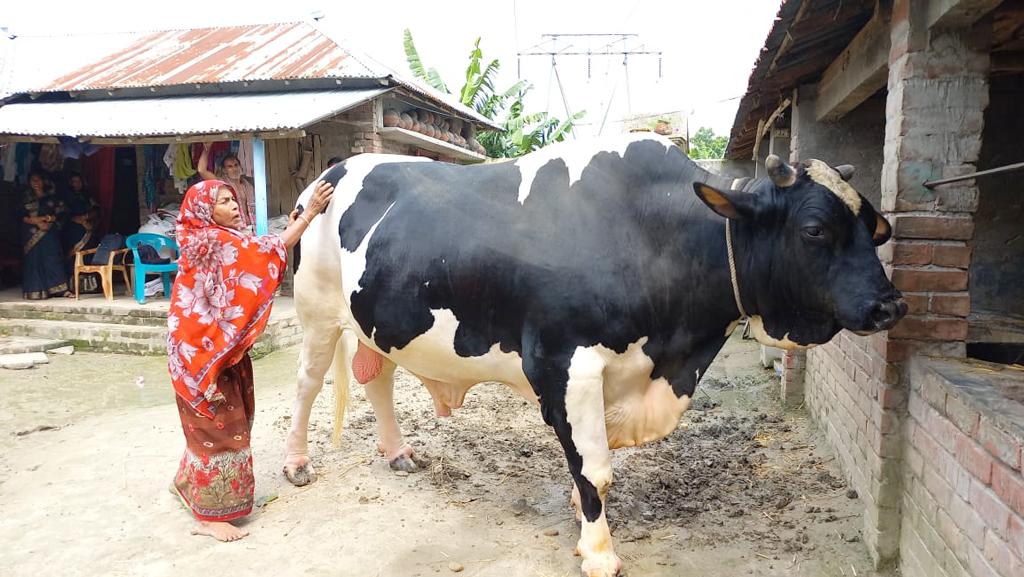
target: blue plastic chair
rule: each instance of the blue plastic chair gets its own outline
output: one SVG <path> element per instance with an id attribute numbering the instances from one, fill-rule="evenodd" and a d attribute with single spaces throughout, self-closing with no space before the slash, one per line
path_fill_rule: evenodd
<path id="1" fill-rule="evenodd" d="M 173 275 L 178 271 L 177 259 L 180 255 L 180 251 L 176 242 L 171 238 L 161 235 L 149 233 L 137 233 L 128 237 L 125 242 L 127 247 L 132 250 L 134 266 L 134 295 L 138 303 L 145 304 L 145 278 L 147 274 L 159 274 L 162 278 L 165 297 L 170 298 Z M 159 252 L 163 247 L 168 247 L 174 250 L 175 256 L 169 264 L 155 264 L 143 263 L 139 254 L 139 245 L 149 245 Z"/>

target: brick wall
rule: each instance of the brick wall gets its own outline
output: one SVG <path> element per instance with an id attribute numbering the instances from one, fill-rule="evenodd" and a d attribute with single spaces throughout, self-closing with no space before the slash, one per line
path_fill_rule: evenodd
<path id="1" fill-rule="evenodd" d="M 900 407 L 904 406 L 906 394 L 900 386 L 898 366 L 891 363 L 876 348 L 880 341 L 878 337 L 860 337 L 844 331 L 830 343 L 808 351 L 805 381 L 806 404 L 813 418 L 823 430 L 830 444 L 835 450 L 848 483 L 857 491 L 865 505 L 864 524 L 864 540 L 876 564 L 881 565 L 893 560 L 898 553 L 900 488 L 898 482 L 901 463 L 901 440 L 899 435 Z"/>
<path id="2" fill-rule="evenodd" d="M 843 332 L 829 344 L 808 352 L 805 386 L 807 405 L 838 454 L 845 474 L 865 502 L 864 531 L 867 548 L 878 566 L 896 561 L 917 536 L 902 536 L 901 527 L 918 520 L 902 508 L 911 488 L 905 487 L 905 459 L 915 458 L 910 448 L 914 430 L 906 422 L 911 383 L 905 371 L 909 360 L 920 354 L 964 358 L 968 315 L 971 311 L 968 274 L 978 192 L 974 181 L 928 190 L 922 182 L 974 170 L 981 147 L 981 132 L 988 99 L 988 57 L 983 47 L 984 30 L 953 30 L 929 31 L 919 26 L 920 17 L 910 9 L 926 9 L 925 3 L 896 0 L 892 9 L 889 72 L 884 114 L 874 113 L 884 120 L 883 163 L 878 174 L 879 198 L 873 199 L 893 224 L 893 239 L 879 250 L 879 256 L 894 285 L 903 292 L 910 310 L 908 316 L 889 332 L 862 338 Z M 802 113 L 800 99 L 809 96 L 806 90 L 797 92 L 798 101 L 794 113 L 794 156 L 828 157 L 837 151 L 801 150 L 812 143 L 827 145 L 840 136 L 848 145 L 876 151 L 878 146 L 869 136 L 850 129 L 851 117 L 829 125 L 818 124 Z M 927 544 L 936 541 L 922 528 Z"/>
<path id="3" fill-rule="evenodd" d="M 783 391 L 789 405 L 797 404 L 790 396 L 800 383 L 797 373 L 801 357 L 806 356 L 803 384 L 805 405 L 837 454 L 847 482 L 857 491 L 865 505 L 863 535 L 866 544 L 877 565 L 893 561 L 898 554 L 899 528 L 899 476 L 900 464 L 899 415 L 906 396 L 900 385 L 898 360 L 902 360 L 902 350 L 889 348 L 882 337 L 862 337 L 843 331 L 828 344 L 805 352 L 788 353 L 794 371 L 789 375 L 784 361 Z M 791 161 L 816 157 L 833 165 L 852 163 L 856 170 L 852 184 L 876 207 L 880 206 L 886 105 L 884 95 L 871 98 L 836 122 L 819 124 L 815 118 L 815 85 L 801 86 L 794 94 Z"/>
<path id="4" fill-rule="evenodd" d="M 938 577 L 970 575 L 977 577 L 1018 577 L 1024 574 L 1024 479 L 1021 474 L 1021 448 L 1024 429 L 1011 423 L 1024 424 L 1019 415 L 1004 417 L 998 409 L 1006 402 L 992 394 L 992 383 L 978 383 L 975 390 L 956 383 L 961 379 L 950 379 L 927 363 L 915 361 L 910 376 L 909 415 L 904 425 L 905 450 L 900 557 L 901 573 L 907 577 Z"/>

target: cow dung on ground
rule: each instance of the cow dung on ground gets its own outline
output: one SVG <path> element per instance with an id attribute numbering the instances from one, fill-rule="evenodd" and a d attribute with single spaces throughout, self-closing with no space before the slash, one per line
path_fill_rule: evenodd
<path id="1" fill-rule="evenodd" d="M 833 457 L 817 448 L 826 445 L 803 411 L 783 414 L 773 393 L 778 383 L 771 370 L 736 376 L 709 374 L 699 387 L 691 410 L 684 414 L 679 429 L 658 443 L 615 451 L 608 517 L 616 541 L 658 547 L 659 540 L 672 535 L 700 547 L 716 547 L 724 543 L 745 542 L 755 554 L 767 557 L 849 557 L 849 544 L 860 538 L 860 502 L 850 499 Z M 471 515 L 476 503 L 487 502 L 507 512 L 508 518 L 532 518 L 537 535 L 554 525 L 574 542 L 579 532 L 568 498 L 571 485 L 562 450 L 550 429 L 542 422 L 538 410 L 500 384 L 483 384 L 472 390 L 463 409 L 456 410 L 451 418 L 436 418 L 427 390 L 414 378 L 400 370 L 396 376 L 396 413 L 407 439 L 433 460 L 430 469 L 408 476 L 408 491 L 435 491 L 445 495 L 452 508 Z M 310 442 L 317 446 L 311 453 L 329 468 L 334 460 L 345 464 L 352 456 L 343 447 L 371 446 L 376 442 L 375 420 L 360 386 L 352 387 L 354 402 L 344 434 L 347 440 L 340 451 L 330 445 L 329 399 L 314 409 Z M 385 465 L 379 463 L 381 476 L 390 476 Z M 288 423 L 283 418 L 278 425 L 284 433 Z"/>

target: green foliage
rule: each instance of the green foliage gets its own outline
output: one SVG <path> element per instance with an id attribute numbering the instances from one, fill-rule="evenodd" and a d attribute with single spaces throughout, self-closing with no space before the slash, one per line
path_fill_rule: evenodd
<path id="1" fill-rule="evenodd" d="M 484 60 L 479 37 L 470 52 L 464 83 L 458 95 L 462 104 L 473 109 L 486 118 L 499 121 L 505 131 L 492 130 L 479 133 L 476 138 L 487 151 L 488 156 L 496 158 L 517 157 L 555 142 L 562 141 L 585 112 L 578 112 L 570 118 L 562 120 L 545 112 L 529 113 L 524 112 L 523 98 L 533 87 L 523 80 L 500 92 L 495 89 L 494 80 L 500 68 L 500 62 L 495 59 L 482 66 Z M 435 69 L 425 68 L 414 44 L 411 33 L 407 28 L 404 32 L 404 47 L 410 69 L 414 76 L 440 91 L 451 94 Z"/>
<path id="2" fill-rule="evenodd" d="M 711 128 L 706 127 L 702 127 L 693 135 L 689 143 L 689 156 L 694 159 L 723 159 L 728 140 L 727 136 L 716 136 Z"/>
<path id="3" fill-rule="evenodd" d="M 411 71 L 415 77 L 426 82 L 430 87 L 448 94 L 449 90 L 442 80 L 438 72 L 434 68 L 426 69 L 422 63 L 417 50 L 414 44 L 412 36 L 409 30 L 405 28 L 404 35 L 404 48 L 408 63 Z"/>

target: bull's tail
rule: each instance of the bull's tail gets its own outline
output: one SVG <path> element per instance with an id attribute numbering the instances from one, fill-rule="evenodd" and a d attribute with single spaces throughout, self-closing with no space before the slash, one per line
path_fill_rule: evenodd
<path id="1" fill-rule="evenodd" d="M 344 423 L 344 419 L 349 400 L 349 389 L 352 376 L 351 371 L 351 357 L 349 353 L 346 340 L 347 334 L 343 330 L 336 343 L 333 361 L 333 371 L 335 398 L 334 420 L 332 436 L 332 441 L 335 446 L 340 446 L 341 435 Z"/>

